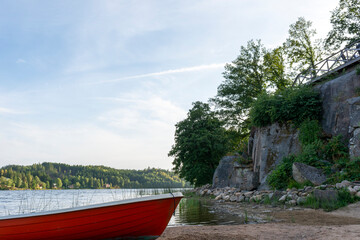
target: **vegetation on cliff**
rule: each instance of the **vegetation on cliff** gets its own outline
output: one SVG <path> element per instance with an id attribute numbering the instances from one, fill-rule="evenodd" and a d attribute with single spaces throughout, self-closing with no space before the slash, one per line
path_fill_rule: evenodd
<path id="1" fill-rule="evenodd" d="M 0 168 L 0 189 L 20 188 L 27 189 L 78 188 L 87 188 L 91 189 L 106 188 L 156 188 L 183 187 L 189 186 L 185 181 L 181 179 L 173 172 L 165 170 L 152 168 L 141 170 L 120 170 L 103 166 L 82 166 L 78 165 L 74 166 L 60 163 L 43 163 L 41 164 L 34 164 L 30 166 L 11 165 Z"/>
<path id="2" fill-rule="evenodd" d="M 310 87 L 303 86 L 293 88 L 289 88 L 273 93 L 267 93 L 261 94 L 253 104 L 249 114 L 250 121 L 253 126 L 260 127 L 264 127 L 276 122 L 282 123 L 291 122 L 298 126 L 307 119 L 314 120 L 320 120 L 322 109 L 319 93 Z"/>
<path id="3" fill-rule="evenodd" d="M 306 164 L 323 170 L 327 177 L 327 183 L 334 184 L 346 180 L 360 180 L 360 158 L 350 159 L 347 147 L 342 140 L 341 136 L 337 136 L 329 138 L 323 133 L 318 121 L 316 120 L 306 120 L 301 124 L 299 137 L 302 147 L 302 151 L 296 155 L 290 155 L 283 158 L 281 163 L 268 175 L 267 180 L 270 186 L 275 189 L 285 189 L 294 185 L 295 183 L 292 177 L 292 167 L 293 163 L 298 162 Z"/>

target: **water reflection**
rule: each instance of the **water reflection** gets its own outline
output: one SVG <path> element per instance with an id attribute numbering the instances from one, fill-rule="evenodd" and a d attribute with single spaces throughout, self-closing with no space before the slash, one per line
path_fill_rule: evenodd
<path id="1" fill-rule="evenodd" d="M 244 223 L 244 219 L 228 214 L 216 212 L 212 209 L 214 204 L 211 200 L 207 199 L 198 198 L 194 197 L 195 198 L 183 198 L 179 204 L 176 212 L 176 216 L 172 218 L 169 224 L 170 226 L 183 225 L 221 225 L 242 224 Z"/>

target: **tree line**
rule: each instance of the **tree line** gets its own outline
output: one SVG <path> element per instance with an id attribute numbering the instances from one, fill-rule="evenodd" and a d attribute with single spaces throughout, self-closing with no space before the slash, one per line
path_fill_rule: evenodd
<path id="1" fill-rule="evenodd" d="M 225 70 L 223 74 L 224 80 L 218 87 L 216 97 L 210 98 L 207 103 L 199 102 L 194 102 L 185 119 L 176 124 L 174 144 L 169 152 L 169 156 L 174 157 L 173 163 L 175 172 L 180 176 L 196 186 L 211 182 L 213 174 L 222 156 L 230 152 L 245 152 L 249 134 L 252 127 L 256 125 L 250 115 L 254 103 L 259 99 L 273 99 L 272 95 L 283 96 L 281 92 L 299 86 L 293 86 L 293 81 L 296 75 L 320 61 L 332 52 L 360 39 L 360 0 L 340 0 L 338 5 L 331 13 L 330 21 L 332 28 L 325 39 L 316 38 L 316 30 L 312 26 L 312 22 L 307 20 L 303 17 L 299 17 L 297 21 L 289 26 L 288 37 L 279 46 L 272 49 L 267 49 L 260 40 L 249 40 L 245 46 L 240 46 L 240 53 L 236 59 L 230 63 L 225 65 Z"/>
<path id="2" fill-rule="evenodd" d="M 28 166 L 14 165 L 10 165 L 0 168 L 0 189 L 60 189 L 85 188 L 89 189 L 112 188 L 176 188 L 189 187 L 190 185 L 180 178 L 174 172 L 155 168 L 149 168 L 142 170 L 120 170 L 103 166 L 92 166 L 70 165 L 58 163 L 52 163 L 46 162 L 39 164 L 35 164 Z"/>

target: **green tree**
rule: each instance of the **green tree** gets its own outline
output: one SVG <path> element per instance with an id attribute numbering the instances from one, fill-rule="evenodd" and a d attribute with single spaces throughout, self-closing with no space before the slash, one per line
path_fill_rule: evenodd
<path id="1" fill-rule="evenodd" d="M 323 53 L 321 48 L 322 44 L 320 39 L 314 39 L 316 34 L 316 30 L 311 28 L 313 23 L 310 21 L 306 21 L 304 17 L 300 17 L 295 23 L 290 25 L 289 32 L 289 36 L 284 44 L 284 48 L 286 51 L 289 60 L 290 66 L 296 71 L 302 71 L 310 67 L 314 70 L 316 62 L 320 61 Z"/>
<path id="2" fill-rule="evenodd" d="M 265 80 L 268 86 L 274 89 L 279 90 L 283 90 L 290 86 L 292 82 L 291 83 L 290 76 L 291 76 L 286 66 L 286 53 L 283 47 L 278 47 L 272 50 L 269 50 L 265 53 L 263 62 L 264 68 L 264 74 Z"/>
<path id="3" fill-rule="evenodd" d="M 224 81 L 219 86 L 217 90 L 217 94 L 213 99 L 209 100 L 217 105 L 218 111 L 218 115 L 224 119 L 228 126 L 231 126 L 240 129 L 240 131 L 244 131 L 247 127 L 246 121 L 247 117 L 247 112 L 255 98 L 261 93 L 265 91 L 266 85 L 264 75 L 263 56 L 267 52 L 259 40 L 255 41 L 252 40 L 247 43 L 247 46 L 241 46 L 240 55 L 230 64 L 225 64 L 225 72 L 223 73 Z"/>
<path id="4" fill-rule="evenodd" d="M 223 76 L 225 80 L 218 87 L 217 95 L 209 101 L 216 104 L 218 116 L 224 120 L 227 126 L 238 131 L 244 139 L 248 134 L 249 121 L 248 120 L 248 112 L 253 102 L 260 94 L 264 93 L 270 89 L 274 90 L 283 89 L 290 85 L 289 75 L 287 72 L 285 57 L 286 57 L 283 47 L 279 47 L 272 50 L 266 50 L 259 40 L 250 40 L 247 45 L 241 47 L 239 56 L 230 64 L 226 64 Z"/>
<path id="5" fill-rule="evenodd" d="M 229 146 L 226 131 L 223 127 L 223 122 L 219 120 L 211 110 L 208 104 L 200 102 L 195 102 L 187 114 L 187 118 L 181 121 L 176 124 L 175 139 L 175 143 L 169 153 L 169 156 L 175 157 L 173 163 L 175 172 L 179 174 L 180 177 L 185 179 L 196 186 L 202 185 L 207 183 L 211 183 L 213 174 L 220 160 L 226 153 Z"/>
<path id="6" fill-rule="evenodd" d="M 56 183 L 57 188 L 62 188 L 62 186 L 63 184 L 61 179 L 59 178 L 57 178 L 55 183 Z"/>
<path id="7" fill-rule="evenodd" d="M 332 11 L 330 21 L 332 25 L 332 28 L 328 34 L 327 38 L 325 42 L 325 46 L 331 49 L 335 49 L 338 48 L 344 44 L 348 44 L 355 40 L 358 40 L 360 37 L 360 0 L 340 0 L 338 6 Z"/>

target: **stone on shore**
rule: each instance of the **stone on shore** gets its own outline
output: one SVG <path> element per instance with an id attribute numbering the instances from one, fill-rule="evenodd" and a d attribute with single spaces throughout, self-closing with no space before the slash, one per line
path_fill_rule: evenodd
<path id="1" fill-rule="evenodd" d="M 292 172 L 294 180 L 299 183 L 304 183 L 309 180 L 312 184 L 316 185 L 320 185 L 326 181 L 326 177 L 325 174 L 323 174 L 322 170 L 316 168 L 302 163 L 294 162 L 292 168 Z"/>

